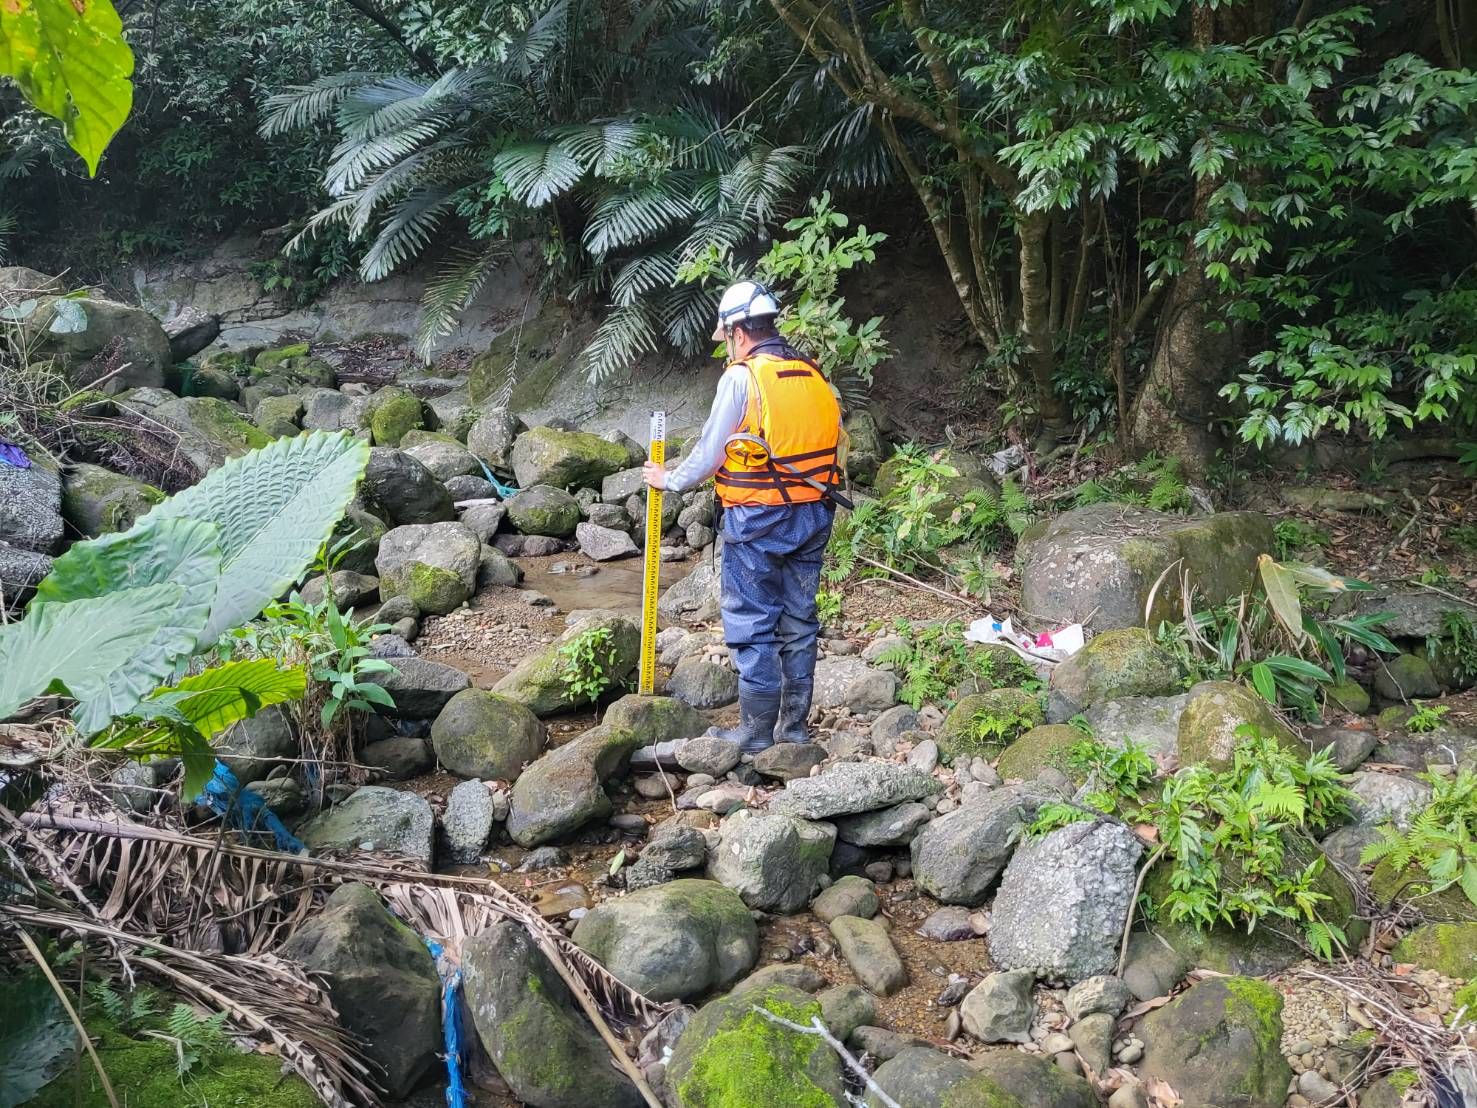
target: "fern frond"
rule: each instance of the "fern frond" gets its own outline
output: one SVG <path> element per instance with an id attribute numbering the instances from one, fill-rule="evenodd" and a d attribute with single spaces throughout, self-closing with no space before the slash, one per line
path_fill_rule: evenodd
<path id="1" fill-rule="evenodd" d="M 427 283 L 422 299 L 421 314 L 415 341 L 415 351 L 425 362 L 430 362 L 437 344 L 455 330 L 461 314 L 477 296 L 499 264 L 509 254 L 503 246 L 490 246 L 478 251 L 461 251 L 444 265 L 436 277 Z"/>
<path id="2" fill-rule="evenodd" d="M 792 193 L 809 169 L 808 152 L 804 147 L 787 146 L 768 148 L 757 147 L 737 163 L 732 171 L 724 176 L 724 192 L 728 199 L 748 218 L 760 224 L 775 219 L 780 203 Z"/>
<path id="3" fill-rule="evenodd" d="M 349 196 L 338 200 L 317 212 L 307 220 L 303 228 L 284 245 L 283 250 L 284 255 L 291 255 L 302 249 L 323 229 L 336 223 L 345 222 L 351 219 L 354 207 L 357 202 L 357 196 Z"/>
<path id="4" fill-rule="evenodd" d="M 443 186 L 426 186 L 413 191 L 391 209 L 389 217 L 369 247 L 360 265 L 360 276 L 368 283 L 385 277 L 410 256 L 426 246 L 445 208 L 452 202 L 453 194 Z"/>
<path id="5" fill-rule="evenodd" d="M 503 179 L 514 199 L 532 208 L 539 208 L 573 188 L 585 173 L 584 163 L 561 142 L 531 141 L 515 145 L 500 152 L 493 161 L 493 168 Z"/>
<path id="6" fill-rule="evenodd" d="M 658 350 L 656 321 L 649 305 L 639 301 L 629 306 L 616 308 L 599 327 L 580 358 L 591 384 L 600 385 L 623 369 L 629 369 L 637 357 L 654 353 Z"/>
<path id="7" fill-rule="evenodd" d="M 366 141 L 343 139 L 336 145 L 325 173 L 325 187 L 331 197 L 342 197 L 360 187 L 371 174 L 411 155 L 418 147 L 436 137 L 446 122 L 445 118 L 433 113 L 414 120 L 397 130 Z"/>
<path id="8" fill-rule="evenodd" d="M 323 76 L 307 85 L 291 86 L 269 96 L 265 103 L 266 112 L 260 127 L 260 134 L 269 138 L 330 118 L 343 100 L 355 89 L 367 83 L 383 79 L 383 75 L 370 72 L 350 71 Z"/>

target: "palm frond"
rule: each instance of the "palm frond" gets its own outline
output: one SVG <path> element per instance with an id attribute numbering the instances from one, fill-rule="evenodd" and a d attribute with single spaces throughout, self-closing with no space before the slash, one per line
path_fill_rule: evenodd
<path id="1" fill-rule="evenodd" d="M 658 311 L 663 323 L 664 332 L 671 344 L 687 355 L 695 354 L 711 347 L 711 326 L 717 310 L 717 290 L 697 283 L 689 283 L 671 288 L 661 299 Z"/>
<path id="2" fill-rule="evenodd" d="M 616 250 L 631 246 L 665 231 L 695 214 L 688 192 L 688 182 L 681 174 L 668 174 L 658 179 L 630 187 L 603 197 L 596 205 L 584 234 L 584 246 L 594 257 L 599 258 Z"/>
<path id="3" fill-rule="evenodd" d="M 611 297 L 616 306 L 628 306 L 642 296 L 656 289 L 670 288 L 675 283 L 679 260 L 672 251 L 657 251 L 652 253 L 639 254 L 622 265 L 614 277 L 611 286 Z"/>
<path id="4" fill-rule="evenodd" d="M 452 204 L 454 193 L 439 184 L 415 188 L 392 208 L 389 216 L 366 252 L 360 266 L 360 277 L 367 282 L 380 280 L 389 274 L 410 256 L 426 246 L 445 209 Z"/>
<path id="5" fill-rule="evenodd" d="M 331 117 L 345 97 L 362 85 L 382 79 L 383 75 L 358 70 L 322 76 L 307 85 L 291 86 L 267 97 L 260 132 L 265 137 L 274 137 L 295 129 L 317 123 Z"/>
<path id="6" fill-rule="evenodd" d="M 646 130 L 641 124 L 629 119 L 617 118 L 555 128 L 552 133 L 562 147 L 580 160 L 589 171 L 602 175 L 609 174 L 618 159 L 635 151 Z"/>
<path id="7" fill-rule="evenodd" d="M 802 146 L 766 147 L 756 146 L 725 175 L 723 185 L 726 196 L 746 217 L 759 225 L 775 219 L 780 204 L 792 193 L 809 169 L 809 151 Z"/>
<path id="8" fill-rule="evenodd" d="M 452 257 L 426 286 L 421 302 L 421 314 L 415 341 L 415 350 L 422 359 L 429 363 L 439 342 L 455 330 L 461 313 L 467 309 L 503 260 L 509 256 L 507 248 L 500 245 L 489 245 L 480 250 L 462 250 Z"/>
<path id="9" fill-rule="evenodd" d="M 601 385 L 623 370 L 629 370 L 639 356 L 654 354 L 658 349 L 658 321 L 651 306 L 646 301 L 638 301 L 628 306 L 615 308 L 596 331 L 580 358 L 591 384 Z"/>
<path id="10" fill-rule="evenodd" d="M 570 36 L 566 35 L 569 11 L 569 0 L 557 0 L 523 32 L 512 39 L 505 48 L 506 65 L 519 76 L 527 77 L 550 56 L 559 44 Z"/>
<path id="11" fill-rule="evenodd" d="M 532 208 L 541 207 L 571 189 L 585 173 L 584 163 L 562 142 L 531 141 L 515 145 L 500 152 L 494 160 L 493 168 L 503 179 L 514 199 Z"/>
<path id="12" fill-rule="evenodd" d="M 414 119 L 398 130 L 364 141 L 343 139 L 335 147 L 325 174 L 325 186 L 330 196 L 341 197 L 360 187 L 370 174 L 409 156 L 422 144 L 437 136 L 446 120 L 432 113 Z"/>

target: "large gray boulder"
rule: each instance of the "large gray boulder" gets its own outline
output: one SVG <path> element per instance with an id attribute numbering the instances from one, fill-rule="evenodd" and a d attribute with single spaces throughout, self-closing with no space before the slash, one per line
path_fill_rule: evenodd
<path id="1" fill-rule="evenodd" d="M 1003 969 L 1029 969 L 1042 978 L 1072 983 L 1114 970 L 1126 917 L 1132 901 L 1142 843 L 1135 834 L 1123 825 L 1104 821 L 1071 825 L 1021 843 L 1007 865 L 992 910 L 989 944 L 993 961 Z"/>
<path id="2" fill-rule="evenodd" d="M 932 814 L 924 804 L 913 800 L 892 807 L 855 815 L 840 817 L 835 820 L 838 837 L 841 841 L 864 847 L 904 847 L 910 845 L 921 827 L 930 821 Z"/>
<path id="3" fill-rule="evenodd" d="M 817 775 L 787 782 L 785 790 L 770 801 L 770 810 L 775 813 L 813 820 L 889 808 L 904 802 L 921 800 L 940 791 L 941 786 L 934 777 L 915 768 L 889 763 L 868 761 L 835 763 Z"/>
<path id="4" fill-rule="evenodd" d="M 362 786 L 343 801 L 312 819 L 298 829 L 298 837 L 312 850 L 347 852 L 363 851 L 399 855 L 429 867 L 434 853 L 434 819 L 428 802 L 420 796 L 381 786 Z"/>
<path id="5" fill-rule="evenodd" d="M 711 622 L 719 617 L 721 602 L 721 558 L 716 558 L 711 566 L 705 560 L 680 580 L 670 585 L 661 593 L 658 603 L 659 614 L 671 622 L 700 623 Z"/>
<path id="6" fill-rule="evenodd" d="M 627 768 L 633 751 L 669 739 L 689 738 L 699 734 L 708 726 L 705 717 L 690 708 L 669 698 L 630 695 L 609 706 L 601 724 L 568 743 L 544 755 L 526 769 L 514 784 L 507 826 L 510 837 L 525 847 L 536 846 L 574 831 L 588 821 L 608 816 L 613 808 L 602 783 Z"/>
<path id="7" fill-rule="evenodd" d="M 910 844 L 913 876 L 919 888 L 943 903 L 976 906 L 984 903 L 989 888 L 1004 869 L 1039 802 L 1033 795 L 1015 787 L 994 789 L 981 800 L 964 805 L 927 823 Z"/>
<path id="8" fill-rule="evenodd" d="M 296 727 L 292 717 L 282 705 L 269 707 L 233 725 L 215 743 L 215 754 L 232 772 L 243 786 L 266 778 L 277 766 L 294 760 L 300 753 Z"/>
<path id="9" fill-rule="evenodd" d="M 624 531 L 602 526 L 592 522 L 579 522 L 574 531 L 581 553 L 595 561 L 608 561 L 638 554 L 638 549 L 630 534 Z"/>
<path id="10" fill-rule="evenodd" d="M 1391 616 L 1382 626 L 1384 633 L 1394 638 L 1424 641 L 1428 638 L 1444 636 L 1447 632 L 1444 622 L 1447 612 L 1458 611 L 1477 624 L 1477 603 L 1458 599 L 1427 589 L 1385 589 L 1377 593 L 1359 594 L 1353 605 L 1356 616 L 1387 613 Z"/>
<path id="11" fill-rule="evenodd" d="M 506 502 L 507 518 L 514 528 L 524 535 L 539 535 L 563 538 L 574 534 L 580 522 L 579 504 L 570 494 L 556 487 L 542 484 L 525 488 Z"/>
<path id="12" fill-rule="evenodd" d="M 1036 1009 L 1033 997 L 1034 974 L 1030 970 L 1018 969 L 989 974 L 965 996 L 960 1005 L 960 1013 L 965 1031 L 985 1042 L 1029 1042 Z"/>
<path id="13" fill-rule="evenodd" d="M 384 688 L 394 700 L 394 706 L 382 709 L 386 715 L 407 719 L 435 719 L 455 695 L 470 686 L 470 680 L 465 673 L 451 666 L 414 656 L 388 658 L 392 667 L 391 671 L 370 674 L 366 679 Z"/>
<path id="14" fill-rule="evenodd" d="M 96 465 L 79 463 L 70 467 L 64 479 L 61 506 L 63 518 L 80 536 L 91 537 L 127 530 L 153 507 L 165 499 L 165 493 L 154 486 Z M 10 498 L 1 492 L 0 505 L 7 503 Z M 4 488 L 4 473 L 0 470 L 0 488 Z M 0 532 L 5 531 L 4 523 L 0 520 Z M 0 517 L 6 509 L 0 506 Z"/>
<path id="15" fill-rule="evenodd" d="M 443 1049 L 440 1012 L 441 984 L 434 962 L 424 943 L 385 908 L 376 891 L 362 884 L 342 884 L 320 910 L 299 927 L 278 953 L 324 975 L 329 994 L 345 1028 L 367 1044 L 366 1056 L 383 1068 L 386 1090 L 392 1097 L 404 1097 L 438 1066 L 437 1054 Z"/>
<path id="16" fill-rule="evenodd" d="M 908 1046 L 880 1065 L 873 1076 L 877 1084 L 895 1102 L 908 1108 L 1095 1108 L 1098 1102 L 1085 1078 L 1065 1072 L 1048 1058 L 1003 1048 L 977 1054 L 968 1062 L 925 1046 Z M 876 1108 L 882 1102 L 874 1097 L 867 1098 L 867 1108 Z"/>
<path id="17" fill-rule="evenodd" d="M 511 465 L 518 484 L 522 489 L 538 485 L 548 485 L 563 489 L 588 487 L 599 489 L 605 478 L 626 467 L 628 462 L 625 448 L 620 444 L 608 442 L 597 435 L 585 432 L 559 430 L 548 426 L 533 428 L 517 436 L 510 454 Z"/>
<path id="18" fill-rule="evenodd" d="M 691 999 L 714 989 L 727 989 L 752 968 L 759 955 L 758 929 L 747 907 L 736 893 L 716 882 L 689 878 L 673 881 L 604 902 L 581 918 L 572 936 L 576 943 L 626 984 L 657 1002 Z"/>
<path id="19" fill-rule="evenodd" d="M 400 596 L 409 598 L 423 614 L 447 614 L 464 604 L 476 591 L 482 548 L 475 534 L 460 522 L 405 525 L 393 528 L 382 537 L 375 561 L 383 599 Z"/>
<path id="20" fill-rule="evenodd" d="M 202 474 L 222 464 L 228 459 L 268 445 L 272 440 L 235 408 L 225 401 L 214 397 L 194 396 L 174 399 L 155 408 L 152 417 L 177 433 L 176 451 Z"/>
<path id="21" fill-rule="evenodd" d="M 1095 636 L 1079 651 L 1053 669 L 1050 680 L 1046 718 L 1051 723 L 1065 722 L 1098 703 L 1130 697 L 1153 697 L 1173 695 L 1181 690 L 1181 674 L 1177 662 L 1141 626 L 1107 631 Z"/>
<path id="22" fill-rule="evenodd" d="M 468 475 L 481 475 L 482 471 L 477 458 L 461 444 L 435 440 L 426 440 L 404 448 L 404 452 L 424 465 L 436 479 L 444 483 L 456 477 Z"/>
<path id="23" fill-rule="evenodd" d="M 720 842 L 709 858 L 708 876 L 739 893 L 749 907 L 776 913 L 794 913 L 806 906 L 828 868 L 836 833 L 833 824 L 814 823 L 777 814 L 740 809 L 726 816 L 719 827 Z"/>
<path id="24" fill-rule="evenodd" d="M 1086 621 L 1094 631 L 1146 626 L 1146 604 L 1155 585 L 1159 584 L 1147 621 L 1149 627 L 1182 617 L 1181 569 L 1187 571 L 1200 601 L 1214 605 L 1250 589 L 1255 581 L 1258 555 L 1275 550 L 1270 519 L 1255 512 L 1230 512 L 1188 517 L 1104 502 L 1076 509 L 1028 528 L 1020 542 L 1022 606 L 1050 622 Z M 1165 576 L 1165 570 L 1178 563 L 1175 571 Z"/>
<path id="25" fill-rule="evenodd" d="M 497 923 L 465 942 L 462 960 L 466 1002 L 476 1034 L 503 1079 L 521 1103 L 539 1108 L 590 1108 L 593 1104 L 615 1108 L 639 1108 L 643 1100 L 629 1080 L 614 1067 L 608 1050 L 592 1026 L 582 1016 L 568 987 L 522 926 L 512 921 Z"/>
<path id="26" fill-rule="evenodd" d="M 816 666 L 814 677 L 814 695 L 816 705 L 823 708 L 845 707 L 858 714 L 883 711 L 892 707 L 896 700 L 897 678 L 892 672 L 873 668 L 858 656 L 823 657 Z"/>
<path id="27" fill-rule="evenodd" d="M 1279 1108 L 1284 1104 L 1292 1072 L 1281 1050 L 1283 997 L 1273 985 L 1247 977 L 1216 977 L 1198 983 L 1165 1006 L 1150 1013 L 1139 1027 L 1146 1046 L 1139 1073 L 1145 1081 L 1165 1081 L 1186 1104 L 1213 1105 L 1229 1108 Z"/>
<path id="28" fill-rule="evenodd" d="M 374 447 L 371 452 L 359 493 L 371 511 L 393 525 L 427 524 L 455 520 L 455 513 L 451 499 L 445 488 L 424 465 L 402 451 L 387 447 Z"/>
<path id="29" fill-rule="evenodd" d="M 39 448 L 25 450 L 31 464 L 24 468 L 0 462 L 0 545 L 43 554 L 58 553 L 63 535 L 63 487 L 60 469 L 50 456 Z"/>
<path id="30" fill-rule="evenodd" d="M 495 407 L 483 411 L 468 430 L 466 438 L 468 449 L 477 457 L 494 469 L 509 469 L 510 455 L 522 424 L 518 417 L 505 409 Z"/>
<path id="31" fill-rule="evenodd" d="M 501 695 L 480 689 L 467 688 L 454 695 L 437 717 L 431 728 L 431 737 L 437 759 L 444 768 L 461 777 L 514 782 L 526 765 L 532 763 L 543 753 L 547 741 L 545 727 L 526 706 Z"/>
<path id="32" fill-rule="evenodd" d="M 1179 719 L 1177 744 L 1180 762 L 1184 765 L 1207 765 L 1217 769 L 1229 768 L 1236 748 L 1242 741 L 1241 728 L 1249 726 L 1261 734 L 1274 739 L 1295 755 L 1305 756 L 1306 749 L 1291 730 L 1276 715 L 1266 700 L 1253 690 L 1237 682 L 1211 681 L 1198 684 L 1189 691 Z"/>
<path id="33" fill-rule="evenodd" d="M 169 338 L 157 318 L 141 308 L 90 295 L 65 298 L 43 296 L 22 323 L 26 344 L 35 355 L 61 355 L 68 361 L 70 379 L 81 388 L 89 386 L 122 365 L 128 367 L 102 384 L 102 390 L 113 394 L 131 387 L 164 387 L 166 370 L 174 363 Z"/>
<path id="34" fill-rule="evenodd" d="M 563 650 L 581 636 L 602 633 L 603 645 L 599 646 L 604 671 L 612 688 L 617 688 L 635 669 L 639 661 L 640 628 L 627 617 L 606 612 L 590 615 L 570 627 L 553 643 L 526 658 L 494 686 L 494 691 L 525 705 L 540 717 L 580 707 L 590 702 L 587 694 L 573 690 L 568 679 L 570 662 Z"/>
<path id="35" fill-rule="evenodd" d="M 1094 704 L 1084 714 L 1095 738 L 1106 745 L 1121 749 L 1131 740 L 1145 747 L 1157 757 L 1165 760 L 1178 758 L 1179 722 L 1189 697 L 1186 692 L 1174 696 L 1160 697 L 1130 697 Z"/>
<path id="36" fill-rule="evenodd" d="M 496 804 L 493 792 L 480 780 L 473 779 L 460 782 L 450 791 L 442 818 L 442 828 L 448 861 L 460 864 L 475 863 L 480 858 L 489 838 L 496 815 Z"/>
<path id="37" fill-rule="evenodd" d="M 302 396 L 301 426 L 307 430 L 337 431 L 342 430 L 353 432 L 358 430 L 363 422 L 368 398 L 361 396 L 351 396 L 332 388 L 320 387 L 306 391 Z M 294 382 L 282 383 L 282 388 L 289 389 Z M 258 388 L 265 387 L 263 382 L 253 387 Z"/>

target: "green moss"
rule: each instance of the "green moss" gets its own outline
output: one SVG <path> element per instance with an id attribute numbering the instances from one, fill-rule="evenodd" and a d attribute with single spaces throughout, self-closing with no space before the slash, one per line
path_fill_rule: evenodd
<path id="1" fill-rule="evenodd" d="M 179 403 L 187 404 L 188 421 L 199 433 L 211 441 L 243 452 L 268 445 L 271 440 L 263 431 L 246 420 L 239 412 L 224 401 L 214 397 L 193 397 Z"/>
<path id="2" fill-rule="evenodd" d="M 813 1054 L 830 1049 L 819 1039 L 784 1028 L 751 1009 L 725 1021 L 704 1045 L 677 1090 L 684 1108 L 751 1108 L 755 1105 L 783 1105 L 787 1108 L 832 1108 L 836 1103 L 831 1094 L 813 1081 L 807 1071 Z M 822 1013 L 819 1002 L 798 1006 L 756 990 L 752 1001 L 778 1017 L 805 1026 Z"/>
<path id="3" fill-rule="evenodd" d="M 268 1055 L 223 1052 L 198 1065 L 186 1079 L 178 1078 L 175 1048 L 165 1040 L 133 1040 L 109 1025 L 93 1026 L 99 1058 L 115 1090 L 126 1104 L 157 1108 L 315 1108 L 319 1101 L 308 1085 L 297 1076 L 283 1076 L 280 1058 Z M 34 1108 L 107 1108 L 108 1101 L 99 1084 L 94 1069 L 85 1059 L 57 1079 L 28 1103 Z"/>
<path id="4" fill-rule="evenodd" d="M 309 343 L 300 343 L 263 351 L 256 356 L 252 376 L 261 376 L 273 372 L 286 360 L 307 356 L 309 351 Z"/>
<path id="5" fill-rule="evenodd" d="M 372 396 L 365 410 L 365 422 L 370 430 L 375 445 L 398 446 L 409 431 L 424 427 L 424 409 L 421 401 L 406 389 L 389 387 L 380 390 Z"/>
<path id="6" fill-rule="evenodd" d="M 1388 1075 L 1387 1080 L 1397 1091 L 1403 1094 L 1415 1088 L 1420 1083 L 1420 1076 L 1418 1071 L 1412 1068 L 1407 1068 L 1394 1071 Z"/>
<path id="7" fill-rule="evenodd" d="M 939 1102 L 940 1108 L 1021 1108 L 1021 1101 L 983 1074 L 951 1086 L 943 1094 Z"/>
<path id="8" fill-rule="evenodd" d="M 443 568 L 419 562 L 409 564 L 403 591 L 423 613 L 444 614 L 451 612 L 467 599 L 467 586 L 458 574 Z"/>
<path id="9" fill-rule="evenodd" d="M 1466 979 L 1477 976 L 1477 923 L 1464 922 L 1427 923 L 1414 929 L 1395 946 L 1391 954 L 1397 962 L 1409 962 L 1438 972 L 1448 977 Z"/>
<path id="10" fill-rule="evenodd" d="M 1228 993 L 1226 1002 L 1227 1020 L 1232 1024 L 1245 1027 L 1252 1032 L 1262 1055 L 1276 1054 L 1281 1048 L 1283 998 L 1274 987 L 1260 980 L 1244 977 L 1230 977 L 1223 980 Z"/>
<path id="11" fill-rule="evenodd" d="M 1451 1021 L 1454 1025 L 1460 1012 L 1461 1018 L 1466 1024 L 1477 1023 L 1477 979 L 1474 979 L 1456 991 L 1452 999 Z"/>
<path id="12" fill-rule="evenodd" d="M 113 414 L 114 398 L 99 390 L 87 389 L 74 393 L 63 400 L 59 406 L 61 410 L 68 412 L 89 409 L 91 414 L 101 416 Z"/>
<path id="13" fill-rule="evenodd" d="M 1378 1036 L 1375 1031 L 1368 1029 L 1360 1029 L 1348 1037 L 1346 1043 L 1355 1047 L 1360 1048 L 1371 1046 L 1376 1042 Z"/>
<path id="14" fill-rule="evenodd" d="M 958 757 L 981 755 L 993 758 L 1022 735 L 1044 723 L 1044 713 L 1040 699 L 1036 694 L 1019 688 L 999 688 L 961 698 L 949 712 L 937 736 L 941 757 L 948 764 Z"/>
<path id="15" fill-rule="evenodd" d="M 1084 736 L 1076 728 L 1063 724 L 1055 724 L 1032 728 L 1009 746 L 1000 756 L 996 769 L 1003 779 L 1033 780 L 1041 770 L 1049 766 L 1064 769 L 1065 753 Z"/>
<path id="16" fill-rule="evenodd" d="M 1426 874 L 1413 863 L 1403 871 L 1394 867 L 1387 858 L 1378 863 L 1369 878 L 1370 892 L 1383 907 L 1397 901 L 1415 906 L 1427 920 L 1439 922 L 1471 922 L 1477 919 L 1477 906 L 1467 899 L 1459 885 L 1453 885 L 1436 892 L 1430 892 L 1431 883 Z"/>

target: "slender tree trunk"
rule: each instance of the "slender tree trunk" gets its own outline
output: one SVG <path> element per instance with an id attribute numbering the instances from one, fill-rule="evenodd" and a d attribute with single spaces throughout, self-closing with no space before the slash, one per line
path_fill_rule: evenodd
<path id="1" fill-rule="evenodd" d="M 1017 224 L 1019 251 L 1020 332 L 1023 344 L 1023 359 L 1036 396 L 1046 438 L 1054 442 L 1067 431 L 1068 418 L 1065 406 L 1055 392 L 1052 378 L 1055 370 L 1055 334 L 1052 324 L 1052 284 L 1048 254 L 1050 217 L 1043 213 L 1033 213 L 1020 218 Z"/>

